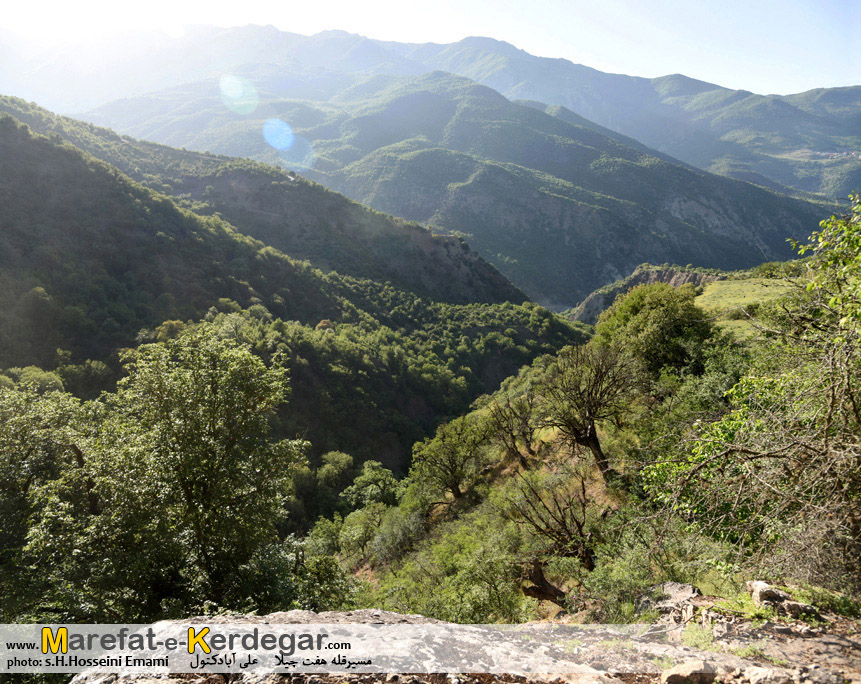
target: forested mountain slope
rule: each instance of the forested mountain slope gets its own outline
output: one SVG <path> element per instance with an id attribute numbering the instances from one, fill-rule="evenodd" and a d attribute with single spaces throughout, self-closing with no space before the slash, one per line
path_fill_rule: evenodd
<path id="1" fill-rule="evenodd" d="M 135 180 L 156 191 L 175 196 L 199 214 L 219 213 L 245 234 L 255 237 L 295 258 L 306 259 L 324 270 L 334 269 L 342 274 L 390 281 L 401 287 L 440 300 L 464 303 L 480 301 L 523 301 L 526 297 L 457 238 L 433 236 L 422 227 L 385 217 L 303 178 L 261 164 L 170 148 L 119 136 L 108 130 L 54 114 L 18 99 L 0 96 L 0 112 L 5 112 L 28 124 L 38 133 L 56 135 L 117 168 Z"/>
<path id="2" fill-rule="evenodd" d="M 360 460 L 374 455 L 395 469 L 404 467 L 412 443 L 445 416 L 462 412 L 474 397 L 492 388 L 530 359 L 584 338 L 581 331 L 531 303 L 453 304 L 372 280 L 325 273 L 242 234 L 219 216 L 200 216 L 135 183 L 114 168 L 61 141 L 37 135 L 8 115 L 0 119 L 0 288 L 0 366 L 3 383 L 34 377 L 28 365 L 55 372 L 72 391 L 92 396 L 116 379 L 117 350 L 142 342 L 172 338 L 204 317 L 227 335 L 245 341 L 263 356 L 286 355 L 299 401 L 281 419 L 284 432 L 314 436 L 317 450 L 347 449 Z"/>
<path id="3" fill-rule="evenodd" d="M 595 125 L 551 115 L 532 106 L 510 102 L 494 90 L 440 71 L 416 77 L 356 76 L 347 87 L 341 74 L 292 75 L 284 82 L 282 70 L 269 68 L 246 73 L 259 90 L 260 104 L 253 113 L 237 114 L 224 106 L 217 81 L 194 84 L 108 105 L 90 114 L 92 119 L 131 133 L 197 149 L 246 156 L 303 169 L 303 173 L 374 208 L 430 225 L 435 231 L 462 233 L 478 252 L 536 300 L 554 306 L 572 306 L 595 288 L 629 274 L 640 262 L 670 262 L 731 269 L 791 256 L 786 237 L 806 234 L 824 210 L 820 206 L 779 195 L 750 184 L 694 170 Z M 263 125 L 276 119 L 291 126 L 291 146 L 275 150 L 263 137 Z M 290 94 L 297 91 L 307 95 L 314 89 L 324 101 L 292 100 Z"/>

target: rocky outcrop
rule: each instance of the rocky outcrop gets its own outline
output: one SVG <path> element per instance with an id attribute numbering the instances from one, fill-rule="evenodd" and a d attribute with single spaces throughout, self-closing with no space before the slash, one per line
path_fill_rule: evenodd
<path id="1" fill-rule="evenodd" d="M 716 280 L 721 280 L 726 277 L 719 273 L 712 273 L 696 270 L 689 270 L 678 267 L 658 267 L 647 265 L 641 265 L 628 277 L 601 288 L 591 294 L 569 313 L 568 317 L 572 320 L 595 325 L 600 314 L 611 306 L 618 296 L 637 286 L 659 282 L 669 284 L 676 288 L 689 283 L 697 287 Z"/>
<path id="2" fill-rule="evenodd" d="M 651 588 L 638 601 L 638 611 L 643 612 L 649 610 L 656 610 L 659 614 L 672 616 L 674 622 L 687 621 L 687 614 L 693 615 L 693 607 L 692 600 L 702 595 L 697 588 L 690 584 L 674 582 L 666 582 Z"/>
<path id="3" fill-rule="evenodd" d="M 810 617 L 821 618 L 816 608 L 811 605 L 793 600 L 789 594 L 762 581 L 749 581 L 746 586 L 751 593 L 754 603 L 759 607 L 769 607 L 775 609 L 778 614 L 791 616 L 795 618 Z"/>
<path id="4" fill-rule="evenodd" d="M 672 583 L 657 586 L 652 598 L 669 610 L 666 616 L 690 615 L 688 622 L 665 621 L 651 626 L 644 626 L 592 625 L 581 630 L 565 650 L 576 655 L 577 666 L 565 674 L 533 675 L 495 674 L 433 674 L 419 675 L 351 673 L 347 674 L 206 674 L 148 675 L 80 674 L 70 684 L 146 684 L 168 681 L 186 684 L 399 684 L 525 684 L 539 682 L 561 684 L 573 681 L 592 684 L 707 684 L 718 681 L 727 684 L 861 684 L 861 641 L 833 623 L 827 631 L 804 624 L 766 623 L 756 627 L 748 620 L 725 615 L 707 607 L 714 602 L 688 585 Z M 443 623 L 426 617 L 375 610 L 318 613 L 296 610 L 260 616 L 253 615 L 194 618 L 186 623 L 311 624 L 347 624 L 426 625 Z M 692 628 L 698 630 L 701 638 L 695 648 L 687 636 Z"/>
<path id="5" fill-rule="evenodd" d="M 699 660 L 691 660 L 663 671 L 660 677 L 661 684 L 711 684 L 717 676 L 717 672 L 714 666 L 710 662 Z"/>

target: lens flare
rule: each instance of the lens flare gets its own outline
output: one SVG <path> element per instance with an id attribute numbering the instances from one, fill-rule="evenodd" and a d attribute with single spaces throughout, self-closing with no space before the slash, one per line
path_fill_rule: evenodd
<path id="1" fill-rule="evenodd" d="M 253 113 L 257 108 L 259 101 L 257 90 L 251 83 L 246 80 L 233 75 L 225 75 L 220 80 L 220 89 L 222 101 L 227 108 L 235 113 L 245 115 Z"/>
<path id="2" fill-rule="evenodd" d="M 243 85 L 241 80 L 235 76 L 228 75 L 222 77 L 220 81 L 220 88 L 223 96 L 232 99 L 237 99 L 241 97 L 243 92 Z"/>
<path id="3" fill-rule="evenodd" d="M 270 146 L 280 151 L 288 150 L 293 146 L 295 137 L 292 129 L 287 123 L 280 119 L 274 118 L 266 121 L 263 125 L 263 137 Z"/>

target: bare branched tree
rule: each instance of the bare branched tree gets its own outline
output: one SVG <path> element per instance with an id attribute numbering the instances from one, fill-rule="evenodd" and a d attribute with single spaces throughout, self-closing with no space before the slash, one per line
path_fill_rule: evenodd
<path id="1" fill-rule="evenodd" d="M 507 514 L 509 518 L 532 529 L 535 533 L 549 542 L 553 554 L 562 557 L 577 557 L 585 570 L 592 571 L 596 565 L 592 545 L 592 533 L 588 525 L 587 516 L 591 503 L 586 490 L 586 479 L 581 476 L 568 480 L 554 482 L 546 478 L 542 481 L 532 473 L 518 473 L 519 487 L 518 496 L 511 502 Z"/>
<path id="2" fill-rule="evenodd" d="M 530 583 L 522 589 L 525 595 L 542 600 L 548 600 L 563 606 L 566 594 L 547 579 L 544 574 L 546 557 L 576 558 L 584 571 L 589 572 L 595 569 L 595 542 L 592 525 L 595 517 L 593 513 L 594 505 L 587 493 L 586 478 L 580 473 L 555 473 L 517 472 L 518 483 L 516 492 L 506 504 L 503 514 L 518 525 L 526 528 L 544 542 L 546 548 L 525 563 L 522 570 L 522 579 Z"/>
<path id="3" fill-rule="evenodd" d="M 529 467 L 537 458 L 543 442 L 536 436 L 541 427 L 538 417 L 538 401 L 536 393 L 528 388 L 523 394 L 515 397 L 507 396 L 491 404 L 489 408 L 488 425 L 490 438 L 503 447 L 509 459 L 516 459 L 524 467 Z"/>
<path id="4" fill-rule="evenodd" d="M 578 446 L 589 448 L 606 483 L 613 472 L 600 443 L 597 431 L 598 421 L 616 419 L 628 412 L 638 393 L 640 372 L 636 362 L 616 347 L 608 345 L 587 344 L 567 347 L 560 352 L 556 361 L 550 368 L 541 386 L 544 411 L 542 425 L 558 429 L 574 450 Z"/>

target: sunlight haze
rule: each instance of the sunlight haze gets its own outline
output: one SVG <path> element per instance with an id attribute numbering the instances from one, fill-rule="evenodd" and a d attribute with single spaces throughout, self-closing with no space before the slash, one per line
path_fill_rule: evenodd
<path id="1" fill-rule="evenodd" d="M 18 34 L 41 47 L 102 40 L 113 33 L 157 29 L 179 39 L 188 24 L 207 24 L 228 27 L 248 24 L 275 25 L 278 29 L 308 35 L 328 29 L 339 29 L 386 41 L 449 43 L 475 34 L 495 38 L 537 55 L 563 58 L 605 71 L 649 77 L 678 73 L 733 88 L 742 88 L 761 93 L 792 93 L 814 88 L 857 84 L 861 67 L 861 49 L 850 33 L 861 17 L 861 4 L 847 0 L 762 0 L 713 3 L 660 0 L 645 3 L 634 0 L 606 0 L 600 4 L 578 0 L 538 0 L 528 3 L 512 0 L 474 0 L 403 3 L 387 0 L 360 3 L 331 1 L 309 3 L 239 2 L 169 2 L 161 0 L 140 5 L 91 0 L 77 3 L 23 3 L 4 9 L 0 30 Z"/>

